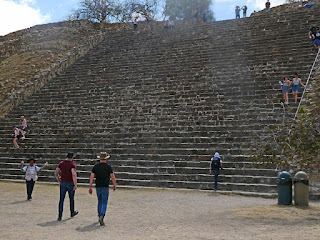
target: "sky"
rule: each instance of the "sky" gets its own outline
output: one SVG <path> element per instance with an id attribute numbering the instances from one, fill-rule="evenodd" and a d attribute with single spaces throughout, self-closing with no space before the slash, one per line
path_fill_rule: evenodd
<path id="1" fill-rule="evenodd" d="M 80 0 L 0 0 L 0 36 L 12 32 L 30 27 L 35 25 L 62 21 L 66 20 L 72 11 L 74 9 L 78 8 Z M 263 9 L 265 4 L 265 0 L 214 0 L 213 9 L 216 19 L 217 20 L 223 20 L 235 18 L 234 8 L 238 5 L 241 7 L 245 5 L 248 7 L 247 16 L 249 16 L 254 10 L 258 11 Z M 283 4 L 286 0 L 270 0 L 271 3 L 271 7 Z"/>

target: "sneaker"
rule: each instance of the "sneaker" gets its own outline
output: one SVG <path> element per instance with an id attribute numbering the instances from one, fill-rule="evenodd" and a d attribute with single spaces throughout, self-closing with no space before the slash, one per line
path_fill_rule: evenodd
<path id="1" fill-rule="evenodd" d="M 31 201 L 32 201 L 32 198 L 29 198 L 26 200 Z"/>
<path id="2" fill-rule="evenodd" d="M 58 217 L 57 221 L 61 221 L 63 219 L 60 217 Z"/>
<path id="3" fill-rule="evenodd" d="M 104 221 L 104 217 L 105 216 L 101 215 L 100 214 L 99 219 L 100 226 L 104 226 L 105 225 Z"/>
<path id="4" fill-rule="evenodd" d="M 21 137 L 21 140 L 24 140 L 25 138 L 26 137 Z"/>
<path id="5" fill-rule="evenodd" d="M 78 215 L 79 212 L 78 211 L 74 211 L 71 215 L 71 217 L 73 217 L 77 215 Z"/>

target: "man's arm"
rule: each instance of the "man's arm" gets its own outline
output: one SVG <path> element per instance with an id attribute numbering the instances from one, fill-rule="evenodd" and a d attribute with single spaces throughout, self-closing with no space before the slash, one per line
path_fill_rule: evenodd
<path id="1" fill-rule="evenodd" d="M 211 169 L 212 163 L 212 161 L 210 161 L 210 175 L 212 172 L 212 167 Z"/>
<path id="2" fill-rule="evenodd" d="M 95 174 L 93 173 L 91 173 L 90 178 L 89 194 L 92 194 L 92 185 L 94 180 Z"/>
<path id="3" fill-rule="evenodd" d="M 55 174 L 54 174 L 60 186 L 61 181 L 60 176 L 61 172 L 60 168 L 57 167 L 55 171 Z"/>
<path id="4" fill-rule="evenodd" d="M 77 174 L 75 168 L 73 168 L 71 169 L 73 182 L 75 186 L 74 186 L 73 190 L 75 191 L 77 188 Z"/>
<path id="5" fill-rule="evenodd" d="M 116 179 L 114 173 L 111 173 L 110 175 L 113 185 L 114 185 L 113 188 L 114 192 L 116 189 Z"/>

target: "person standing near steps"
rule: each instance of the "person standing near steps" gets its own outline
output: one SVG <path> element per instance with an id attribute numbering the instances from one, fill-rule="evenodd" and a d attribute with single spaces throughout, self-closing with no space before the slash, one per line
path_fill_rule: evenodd
<path id="1" fill-rule="evenodd" d="M 76 165 L 73 161 L 73 153 L 68 153 L 67 155 L 67 159 L 63 161 L 61 161 L 56 169 L 55 174 L 55 176 L 60 186 L 60 194 L 59 209 L 59 213 L 57 221 L 62 221 L 63 206 L 66 193 L 67 191 L 69 196 L 70 202 L 70 211 L 71 217 L 77 216 L 78 212 L 74 210 L 74 198 L 75 192 L 77 188 L 77 182 Z"/>
<path id="2" fill-rule="evenodd" d="M 28 161 L 28 165 L 26 166 L 24 166 L 24 161 L 21 161 L 21 170 L 26 173 L 25 176 L 27 192 L 27 200 L 30 201 L 32 200 L 32 193 L 34 188 L 35 182 L 36 182 L 38 178 L 38 174 L 37 173 L 44 168 L 48 166 L 48 165 L 47 161 L 43 167 L 39 167 L 35 165 L 36 160 L 32 158 L 31 157 Z"/>
<path id="3" fill-rule="evenodd" d="M 110 177 L 111 177 L 113 185 L 113 189 L 115 192 L 116 188 L 116 179 L 112 168 L 108 163 L 107 165 L 107 160 L 110 156 L 105 152 L 101 152 L 99 157 L 98 155 L 99 160 L 100 158 L 100 163 L 97 164 L 93 167 L 92 172 L 90 177 L 90 181 L 89 194 L 92 194 L 92 186 L 94 179 L 95 178 L 96 178 L 95 182 L 96 186 L 96 192 L 98 200 L 98 212 L 99 222 L 101 226 L 104 226 L 104 219 L 107 208 L 109 193 L 109 187 Z"/>
<path id="4" fill-rule="evenodd" d="M 218 177 L 220 172 L 220 168 L 222 171 L 222 160 L 218 152 L 217 151 L 212 159 L 211 157 L 210 168 L 210 174 L 214 173 L 214 191 L 218 190 L 217 189 L 218 181 Z"/>

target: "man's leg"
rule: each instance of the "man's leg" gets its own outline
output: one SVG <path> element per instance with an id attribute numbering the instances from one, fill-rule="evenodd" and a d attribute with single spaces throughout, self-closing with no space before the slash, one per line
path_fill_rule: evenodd
<path id="1" fill-rule="evenodd" d="M 58 221 L 60 218 L 60 221 L 62 217 L 63 207 L 64 201 L 67 190 L 66 185 L 65 187 L 65 183 L 60 183 L 60 193 L 59 208 L 59 212 Z"/>
<path id="2" fill-rule="evenodd" d="M 101 212 L 101 208 L 102 202 L 101 195 L 102 191 L 100 187 L 97 187 L 96 190 L 96 192 L 98 200 L 98 204 L 97 209 L 98 215 L 100 218 Z"/>
<path id="3" fill-rule="evenodd" d="M 36 181 L 31 180 L 30 183 L 30 199 L 32 199 L 32 193 L 34 188 L 35 182 Z"/>
<path id="4" fill-rule="evenodd" d="M 219 173 L 219 169 L 215 169 L 214 172 L 215 177 L 214 180 L 215 181 L 214 184 L 214 189 L 217 190 L 218 179 Z"/>
<path id="5" fill-rule="evenodd" d="M 72 184 L 68 184 L 68 192 L 70 203 L 70 211 L 71 217 L 75 216 L 76 214 L 75 215 L 74 205 L 74 201 L 75 191 L 73 190 L 74 186 L 73 182 Z"/>
<path id="6" fill-rule="evenodd" d="M 30 200 L 31 199 L 30 186 L 30 181 L 27 181 L 26 179 L 27 196 L 27 199 Z"/>
<path id="7" fill-rule="evenodd" d="M 101 201 L 101 207 L 100 214 L 104 216 L 106 212 L 107 208 L 108 200 L 109 192 L 109 188 L 102 188 Z"/>
<path id="8" fill-rule="evenodd" d="M 104 187 L 102 188 L 101 189 L 100 198 L 101 202 L 101 206 L 99 218 L 99 222 L 101 226 L 103 226 L 105 225 L 104 221 L 104 217 L 107 209 L 108 198 L 109 194 L 109 188 Z"/>

